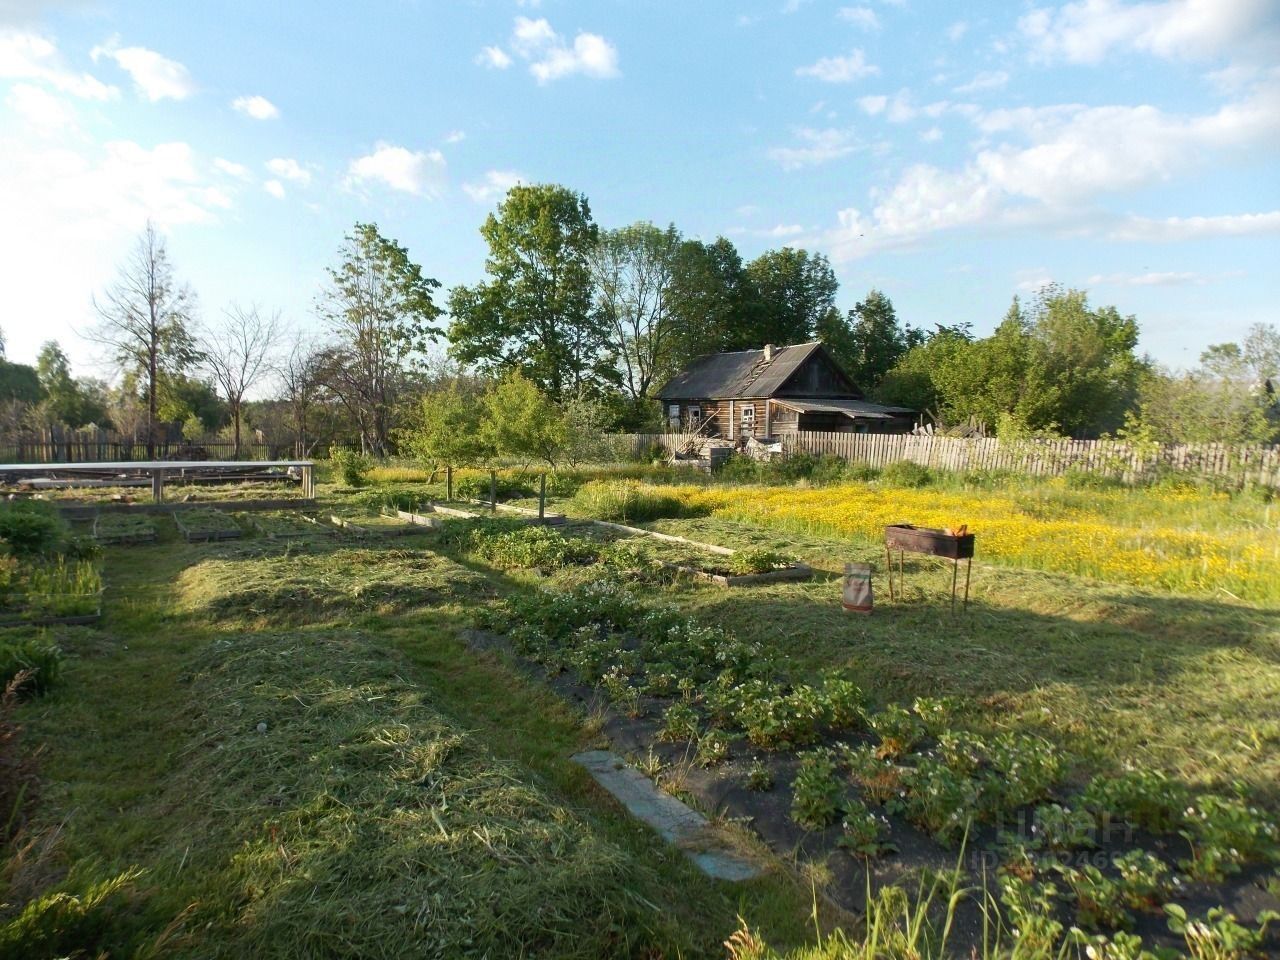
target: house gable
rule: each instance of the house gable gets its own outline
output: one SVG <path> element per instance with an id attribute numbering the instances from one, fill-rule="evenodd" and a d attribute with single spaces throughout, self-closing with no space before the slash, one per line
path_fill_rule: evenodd
<path id="1" fill-rule="evenodd" d="M 811 352 L 805 360 L 771 395 L 781 397 L 842 397 L 861 400 L 864 394 L 834 360 L 823 346 Z"/>

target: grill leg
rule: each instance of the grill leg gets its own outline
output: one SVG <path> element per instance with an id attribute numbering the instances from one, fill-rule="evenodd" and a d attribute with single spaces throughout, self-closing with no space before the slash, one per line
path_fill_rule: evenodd
<path id="1" fill-rule="evenodd" d="M 969 601 L 970 583 L 971 576 L 972 558 L 967 559 L 966 580 L 964 595 L 964 608 L 967 612 L 967 606 Z"/>
<path id="2" fill-rule="evenodd" d="M 885 548 L 886 552 L 887 569 L 890 601 L 896 600 L 894 588 L 893 563 L 891 549 L 887 543 Z"/>
<path id="3" fill-rule="evenodd" d="M 955 610 L 957 590 L 958 568 L 958 559 L 953 562 L 953 579 L 951 597 L 951 611 L 954 615 Z"/>

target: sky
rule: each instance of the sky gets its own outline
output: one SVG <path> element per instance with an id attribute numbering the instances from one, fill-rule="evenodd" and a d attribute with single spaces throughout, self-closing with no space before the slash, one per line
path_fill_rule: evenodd
<path id="1" fill-rule="evenodd" d="M 1142 349 L 1171 367 L 1193 366 L 1205 345 L 1240 338 L 1252 323 L 1280 321 L 1280 0 L 1102 0 L 963 3 L 928 0 L 512 0 L 183 3 L 109 0 L 0 0 L 0 322 L 11 361 L 32 362 L 43 341 L 57 339 L 82 373 L 105 373 L 101 349 L 79 336 L 93 324 L 93 306 L 149 217 L 164 232 L 177 274 L 198 293 L 200 321 L 212 324 L 232 302 L 278 311 L 298 330 L 317 329 L 313 300 L 353 223 L 373 221 L 446 287 L 482 280 L 486 250 L 477 229 L 513 182 L 558 182 L 586 195 L 602 228 L 649 220 L 706 240 L 728 235 L 746 258 L 786 244 L 827 254 L 841 282 L 839 305 L 849 308 L 875 286 L 891 296 L 901 319 L 918 327 L 969 322 L 979 335 L 991 331 L 1011 302 L 1051 281 L 1089 290 L 1092 302 L 1138 316 Z"/>

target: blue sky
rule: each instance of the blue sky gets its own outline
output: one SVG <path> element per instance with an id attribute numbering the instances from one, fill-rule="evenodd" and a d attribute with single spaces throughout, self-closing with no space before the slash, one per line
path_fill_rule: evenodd
<path id="1" fill-rule="evenodd" d="M 56 337 L 87 373 L 100 356 L 74 333 L 92 323 L 91 295 L 105 285 L 148 215 L 166 232 L 178 273 L 196 289 L 206 321 L 232 301 L 279 309 L 297 328 L 315 327 L 310 305 L 343 236 L 355 221 L 375 221 L 446 287 L 481 278 L 485 250 L 476 229 L 510 182 L 556 181 L 586 193 L 602 227 L 649 219 L 707 239 L 727 234 L 747 257 L 787 243 L 827 253 L 837 269 L 845 308 L 875 285 L 889 294 L 907 323 L 971 322 L 982 333 L 999 321 L 1011 297 L 1057 279 L 1140 319 L 1143 348 L 1168 365 L 1192 365 L 1205 344 L 1239 337 L 1252 322 L 1280 322 L 1280 0 L 1183 0 L 973 3 L 866 0 L 684 0 L 535 0 L 155 3 L 82 0 L 0 0 L 0 322 L 13 360 L 30 361 L 43 340 Z"/>

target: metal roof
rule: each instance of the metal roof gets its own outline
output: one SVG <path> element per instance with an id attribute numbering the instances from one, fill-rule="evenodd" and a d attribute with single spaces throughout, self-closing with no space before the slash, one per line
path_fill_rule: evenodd
<path id="1" fill-rule="evenodd" d="M 802 413 L 840 413 L 855 419 L 892 419 L 898 416 L 915 415 L 916 411 L 909 408 L 883 405 L 856 400 L 826 399 L 816 400 L 788 398 L 774 398 L 773 404 L 797 410 Z"/>
<path id="2" fill-rule="evenodd" d="M 746 397 L 769 397 L 781 388 L 789 377 L 822 346 L 818 341 L 804 344 L 774 347 L 772 360 L 765 362 L 763 349 L 740 351 L 706 355 L 695 360 L 690 366 L 667 382 L 655 395 L 660 399 L 724 399 Z"/>

